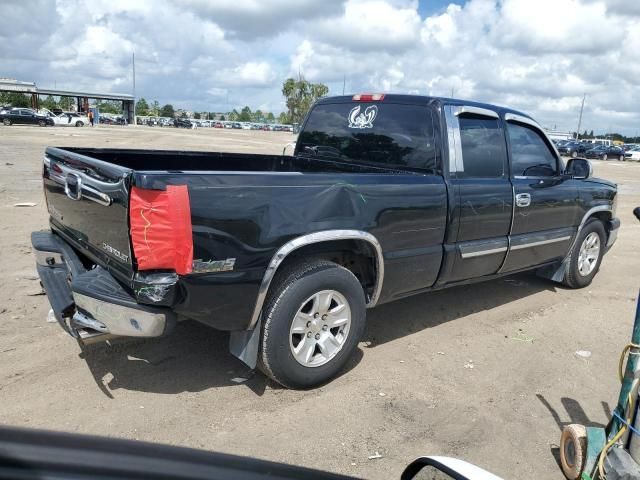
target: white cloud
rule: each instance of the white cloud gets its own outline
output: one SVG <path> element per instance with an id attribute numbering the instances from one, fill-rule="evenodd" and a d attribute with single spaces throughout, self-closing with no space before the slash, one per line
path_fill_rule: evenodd
<path id="1" fill-rule="evenodd" d="M 197 110 L 228 110 L 246 105 L 279 111 L 285 107 L 279 87 L 286 76 L 302 74 L 308 79 L 329 84 L 332 94 L 341 94 L 344 79 L 347 93 L 384 91 L 429 95 L 457 97 L 508 105 L 531 114 L 545 125 L 574 129 L 583 93 L 587 93 L 583 128 L 598 130 L 611 129 L 634 134 L 640 121 L 640 90 L 636 79 L 640 77 L 640 0 L 456 0 L 436 14 L 420 19 L 416 0 L 235 0 L 135 1 L 122 0 L 62 1 L 35 0 L 27 2 L 0 2 L 0 74 L 49 86 L 91 90 L 128 92 L 131 88 L 131 52 L 136 51 L 137 93 L 149 99 Z"/>

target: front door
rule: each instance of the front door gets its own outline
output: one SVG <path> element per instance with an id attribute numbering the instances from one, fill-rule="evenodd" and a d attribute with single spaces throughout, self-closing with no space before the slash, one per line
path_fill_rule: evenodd
<path id="1" fill-rule="evenodd" d="M 511 179 L 514 190 L 515 202 L 513 223 L 510 234 L 510 245 L 506 260 L 500 272 L 508 272 L 542 264 L 551 261 L 562 260 L 567 254 L 580 221 L 578 181 L 561 177 L 561 162 L 546 136 L 531 119 L 507 113 L 505 117 L 511 164 Z"/>
<path id="2" fill-rule="evenodd" d="M 491 110 L 473 107 L 445 106 L 449 142 L 451 183 L 457 202 L 454 213 L 459 225 L 455 239 L 455 251 L 448 254 L 453 256 L 451 268 L 442 280 L 447 283 L 494 274 L 500 269 L 507 251 L 513 204 L 513 193 L 508 174 L 506 146 L 504 133 L 497 113 Z"/>

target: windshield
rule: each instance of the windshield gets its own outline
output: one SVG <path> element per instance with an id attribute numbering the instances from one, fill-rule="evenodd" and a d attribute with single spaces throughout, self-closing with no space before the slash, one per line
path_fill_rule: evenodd
<path id="1" fill-rule="evenodd" d="M 298 145 L 298 154 L 315 156 L 383 167 L 414 169 L 434 171 L 436 166 L 435 144 L 433 122 L 430 110 L 426 106 L 397 104 L 380 102 L 378 103 L 340 103 L 319 105 L 313 109 L 300 135 Z"/>

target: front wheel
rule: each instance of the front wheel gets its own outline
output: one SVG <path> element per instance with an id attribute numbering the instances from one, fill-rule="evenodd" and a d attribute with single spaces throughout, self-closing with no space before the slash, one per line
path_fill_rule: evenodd
<path id="1" fill-rule="evenodd" d="M 571 154 L 572 159 L 573 158 L 576 158 L 578 155 L 577 151 L 573 151 Z"/>
<path id="2" fill-rule="evenodd" d="M 39 126 L 42 127 L 46 127 L 46 122 L 43 120 L 39 120 L 38 123 Z"/>
<path id="3" fill-rule="evenodd" d="M 352 272 L 332 262 L 319 260 L 295 265 L 274 280 L 274 285 L 263 313 L 264 322 L 259 359 L 260 368 L 268 376 L 285 387 L 297 389 L 315 387 L 328 381 L 338 374 L 355 350 L 364 331 L 366 311 L 363 288 Z"/>
<path id="4" fill-rule="evenodd" d="M 582 229 L 571 251 L 563 283 L 570 288 L 582 288 L 588 286 L 592 281 L 599 269 L 604 252 L 604 248 L 606 240 L 606 234 L 604 226 L 600 220 L 592 218 Z"/>
<path id="5" fill-rule="evenodd" d="M 620 155 L 619 157 L 619 161 L 624 161 L 625 159 L 624 155 Z"/>
<path id="6" fill-rule="evenodd" d="M 608 159 L 608 155 L 606 154 L 605 154 L 602 156 L 602 160 L 606 161 Z"/>
<path id="7" fill-rule="evenodd" d="M 77 121 L 75 124 L 76 127 L 82 127 L 84 125 L 82 121 Z"/>

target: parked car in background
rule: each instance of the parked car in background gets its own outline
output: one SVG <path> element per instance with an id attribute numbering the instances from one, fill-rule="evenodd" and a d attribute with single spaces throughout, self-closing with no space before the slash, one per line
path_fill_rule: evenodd
<path id="1" fill-rule="evenodd" d="M 617 160 L 624 161 L 624 152 L 622 148 L 615 146 L 599 145 L 595 147 L 585 151 L 583 155 L 586 158 L 594 158 L 604 160 Z"/>
<path id="2" fill-rule="evenodd" d="M 628 143 L 630 144 L 623 144 L 622 147 L 625 152 L 631 150 L 635 149 L 638 147 L 640 147 L 640 145 L 638 144 Z"/>
<path id="3" fill-rule="evenodd" d="M 4 110 L 0 115 L 0 120 L 6 127 L 15 124 L 31 124 L 38 125 L 42 127 L 50 126 L 54 126 L 54 120 L 44 115 L 39 114 L 32 109 L 24 108 L 13 108 L 10 110 Z"/>
<path id="4" fill-rule="evenodd" d="M 224 128 L 224 124 L 221 122 L 215 122 L 214 126 L 212 127 L 217 128 Z"/>
<path id="5" fill-rule="evenodd" d="M 565 142 L 561 145 L 557 145 L 558 152 L 564 156 L 568 156 L 574 158 L 584 153 L 588 149 L 592 147 L 591 145 L 587 146 L 587 145 L 581 142 Z"/>
<path id="6" fill-rule="evenodd" d="M 629 150 L 625 152 L 624 156 L 624 160 L 631 161 L 640 161 L 640 146 L 636 146 L 636 147 Z"/>
<path id="7" fill-rule="evenodd" d="M 174 121 L 174 126 L 177 128 L 187 128 L 192 129 L 196 128 L 196 126 L 191 120 L 184 118 L 176 118 Z"/>

